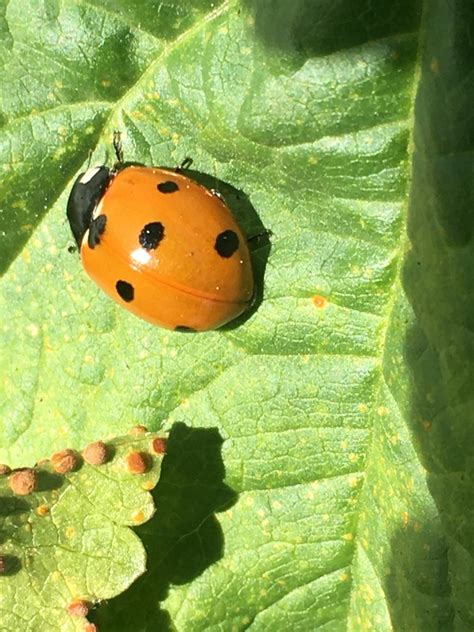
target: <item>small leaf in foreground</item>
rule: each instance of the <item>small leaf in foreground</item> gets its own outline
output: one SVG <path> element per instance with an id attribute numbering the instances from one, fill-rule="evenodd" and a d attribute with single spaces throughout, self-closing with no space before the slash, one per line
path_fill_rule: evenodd
<path id="1" fill-rule="evenodd" d="M 154 504 L 149 492 L 159 480 L 163 452 L 157 452 L 153 446 L 164 443 L 164 437 L 147 433 L 89 445 L 83 452 L 83 459 L 74 450 L 63 450 L 34 468 L 24 468 L 0 479 L 0 495 L 2 499 L 0 513 L 1 548 L 0 553 L 0 608 L 2 629 L 29 632 L 48 629 L 84 630 L 85 619 L 93 604 L 113 596 L 126 589 L 145 569 L 145 553 L 141 541 L 129 527 L 145 522 L 154 514 Z M 128 465 L 130 455 L 139 455 L 139 462 L 146 465 L 132 474 Z"/>

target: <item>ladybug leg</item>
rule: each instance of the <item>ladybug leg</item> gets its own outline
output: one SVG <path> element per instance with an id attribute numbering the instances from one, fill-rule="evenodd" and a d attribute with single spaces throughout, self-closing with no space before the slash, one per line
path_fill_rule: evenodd
<path id="1" fill-rule="evenodd" d="M 248 243 L 249 242 L 256 242 L 258 243 L 261 239 L 265 237 L 269 238 L 273 236 L 272 230 L 266 229 L 265 230 L 258 233 L 247 238 Z"/>
<path id="2" fill-rule="evenodd" d="M 175 171 L 180 172 L 187 169 L 192 165 L 193 161 L 193 159 L 189 157 L 185 157 L 185 158 L 181 163 L 181 164 L 175 167 Z"/>
<path id="3" fill-rule="evenodd" d="M 107 219 L 106 215 L 100 215 L 91 221 L 89 229 L 88 238 L 88 245 L 92 250 L 96 246 L 100 244 L 101 239 L 101 235 L 104 233 Z"/>
<path id="4" fill-rule="evenodd" d="M 177 166 L 173 169 L 179 173 L 184 170 L 189 168 L 193 163 L 193 159 L 188 156 L 186 156 L 186 157 L 181 164 Z"/>
<path id="5" fill-rule="evenodd" d="M 214 189 L 210 189 L 210 191 L 212 194 L 213 195 L 219 199 L 225 204 L 226 204 L 225 198 L 223 196 L 218 190 Z"/>

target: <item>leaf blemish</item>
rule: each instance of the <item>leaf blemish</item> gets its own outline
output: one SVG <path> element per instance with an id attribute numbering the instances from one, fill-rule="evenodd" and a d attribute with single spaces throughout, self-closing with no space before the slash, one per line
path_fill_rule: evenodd
<path id="1" fill-rule="evenodd" d="M 320 295 L 315 295 L 311 298 L 313 303 L 316 308 L 321 309 L 326 307 L 328 302 L 326 298 Z"/>

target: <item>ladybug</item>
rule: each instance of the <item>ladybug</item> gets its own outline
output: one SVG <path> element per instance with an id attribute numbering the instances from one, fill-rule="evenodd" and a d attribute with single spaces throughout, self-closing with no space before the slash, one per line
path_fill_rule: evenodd
<path id="1" fill-rule="evenodd" d="M 182 331 L 203 331 L 217 328 L 237 317 L 251 305 L 254 293 L 253 271 L 246 238 L 220 194 L 205 187 L 180 172 L 180 168 L 172 169 L 124 164 L 119 135 L 113 136 L 118 163 L 111 169 L 104 165 L 89 168 L 79 175 L 72 188 L 67 205 L 67 216 L 86 272 L 110 297 L 138 316 L 161 327 Z"/>

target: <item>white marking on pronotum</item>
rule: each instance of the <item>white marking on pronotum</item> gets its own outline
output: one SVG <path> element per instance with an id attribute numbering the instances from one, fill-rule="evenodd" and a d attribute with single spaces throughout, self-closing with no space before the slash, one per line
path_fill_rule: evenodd
<path id="1" fill-rule="evenodd" d="M 103 204 L 103 199 L 102 197 L 98 204 L 95 208 L 92 215 L 92 219 L 96 219 L 101 213 Z"/>
<path id="2" fill-rule="evenodd" d="M 90 168 L 84 173 L 79 182 L 83 184 L 87 184 L 98 172 L 100 169 L 99 165 L 98 167 L 94 167 Z"/>
<path id="3" fill-rule="evenodd" d="M 87 245 L 88 243 L 89 229 L 87 229 L 84 234 L 81 243 L 81 249 Z"/>

